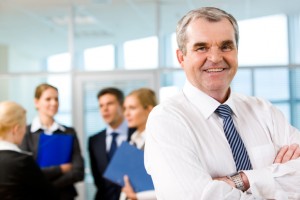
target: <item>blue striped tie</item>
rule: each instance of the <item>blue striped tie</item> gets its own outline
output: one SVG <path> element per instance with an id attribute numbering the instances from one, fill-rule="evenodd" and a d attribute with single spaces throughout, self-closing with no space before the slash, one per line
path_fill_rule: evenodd
<path id="1" fill-rule="evenodd" d="M 217 113 L 222 117 L 223 121 L 223 128 L 229 144 L 230 145 L 234 160 L 236 165 L 237 171 L 244 170 L 248 170 L 252 169 L 251 163 L 246 149 L 242 140 L 234 125 L 231 115 L 232 115 L 232 111 L 230 107 L 228 105 L 224 104 L 219 106 L 216 110 Z"/>

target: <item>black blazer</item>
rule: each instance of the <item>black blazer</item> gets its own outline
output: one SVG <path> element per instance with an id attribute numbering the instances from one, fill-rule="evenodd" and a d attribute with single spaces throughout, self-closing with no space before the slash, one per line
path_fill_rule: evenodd
<path id="1" fill-rule="evenodd" d="M 47 178 L 54 186 L 57 190 L 59 194 L 61 200 L 71 200 L 77 196 L 77 192 L 73 184 L 84 179 L 84 164 L 76 132 L 74 128 L 64 126 L 66 130 L 63 132 L 59 130 L 56 131 L 52 134 L 69 134 L 74 136 L 74 140 L 72 154 L 72 159 L 71 163 L 72 165 L 72 169 L 70 172 L 63 174 L 59 166 L 55 166 L 44 168 L 42 168 L 43 173 Z M 25 151 L 32 152 L 35 160 L 37 159 L 39 137 L 42 131 L 43 130 L 39 130 L 34 133 L 30 132 L 31 125 L 27 126 L 27 130 L 21 145 L 20 148 Z"/>
<path id="2" fill-rule="evenodd" d="M 106 129 L 105 129 L 90 137 L 88 143 L 88 147 L 90 159 L 91 168 L 93 177 L 94 177 L 94 181 L 97 188 L 97 192 L 95 198 L 95 200 L 119 200 L 119 198 L 121 191 L 121 187 L 109 181 L 102 176 L 109 162 L 108 161 L 106 149 Z M 135 130 L 136 129 L 128 129 L 128 136 L 127 141 L 129 141 L 132 134 Z"/>
<path id="3" fill-rule="evenodd" d="M 8 150 L 1 150 L 0 153 L 0 200 L 42 200 L 57 200 L 58 198 L 53 187 L 47 180 L 44 176 L 40 169 L 31 156 L 26 154 L 14 151 Z"/>

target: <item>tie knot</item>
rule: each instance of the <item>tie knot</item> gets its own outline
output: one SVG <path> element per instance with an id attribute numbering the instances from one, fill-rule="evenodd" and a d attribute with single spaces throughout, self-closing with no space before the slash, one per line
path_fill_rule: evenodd
<path id="1" fill-rule="evenodd" d="M 114 140 L 119 134 L 120 133 L 112 132 L 111 135 Z"/>
<path id="2" fill-rule="evenodd" d="M 218 108 L 217 108 L 215 112 L 217 113 L 224 119 L 231 116 L 232 112 L 231 108 L 227 105 L 225 104 L 220 105 Z"/>

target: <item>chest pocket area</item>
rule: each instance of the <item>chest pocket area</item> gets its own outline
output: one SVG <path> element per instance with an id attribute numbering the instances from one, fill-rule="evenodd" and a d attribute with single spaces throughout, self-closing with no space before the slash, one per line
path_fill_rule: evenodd
<path id="1" fill-rule="evenodd" d="M 251 148 L 252 166 L 255 168 L 260 168 L 265 167 L 271 165 L 274 161 L 276 154 L 274 147 L 272 144 L 265 144 L 267 145 L 263 145 Z"/>

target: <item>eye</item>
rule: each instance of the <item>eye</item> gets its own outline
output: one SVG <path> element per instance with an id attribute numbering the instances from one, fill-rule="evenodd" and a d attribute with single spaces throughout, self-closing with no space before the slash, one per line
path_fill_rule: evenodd
<path id="1" fill-rule="evenodd" d="M 198 46 L 196 49 L 196 51 L 204 52 L 208 51 L 208 47 L 204 46 Z"/>
<path id="2" fill-rule="evenodd" d="M 226 43 L 221 46 L 221 51 L 226 52 L 233 50 L 235 48 L 233 43 Z"/>

